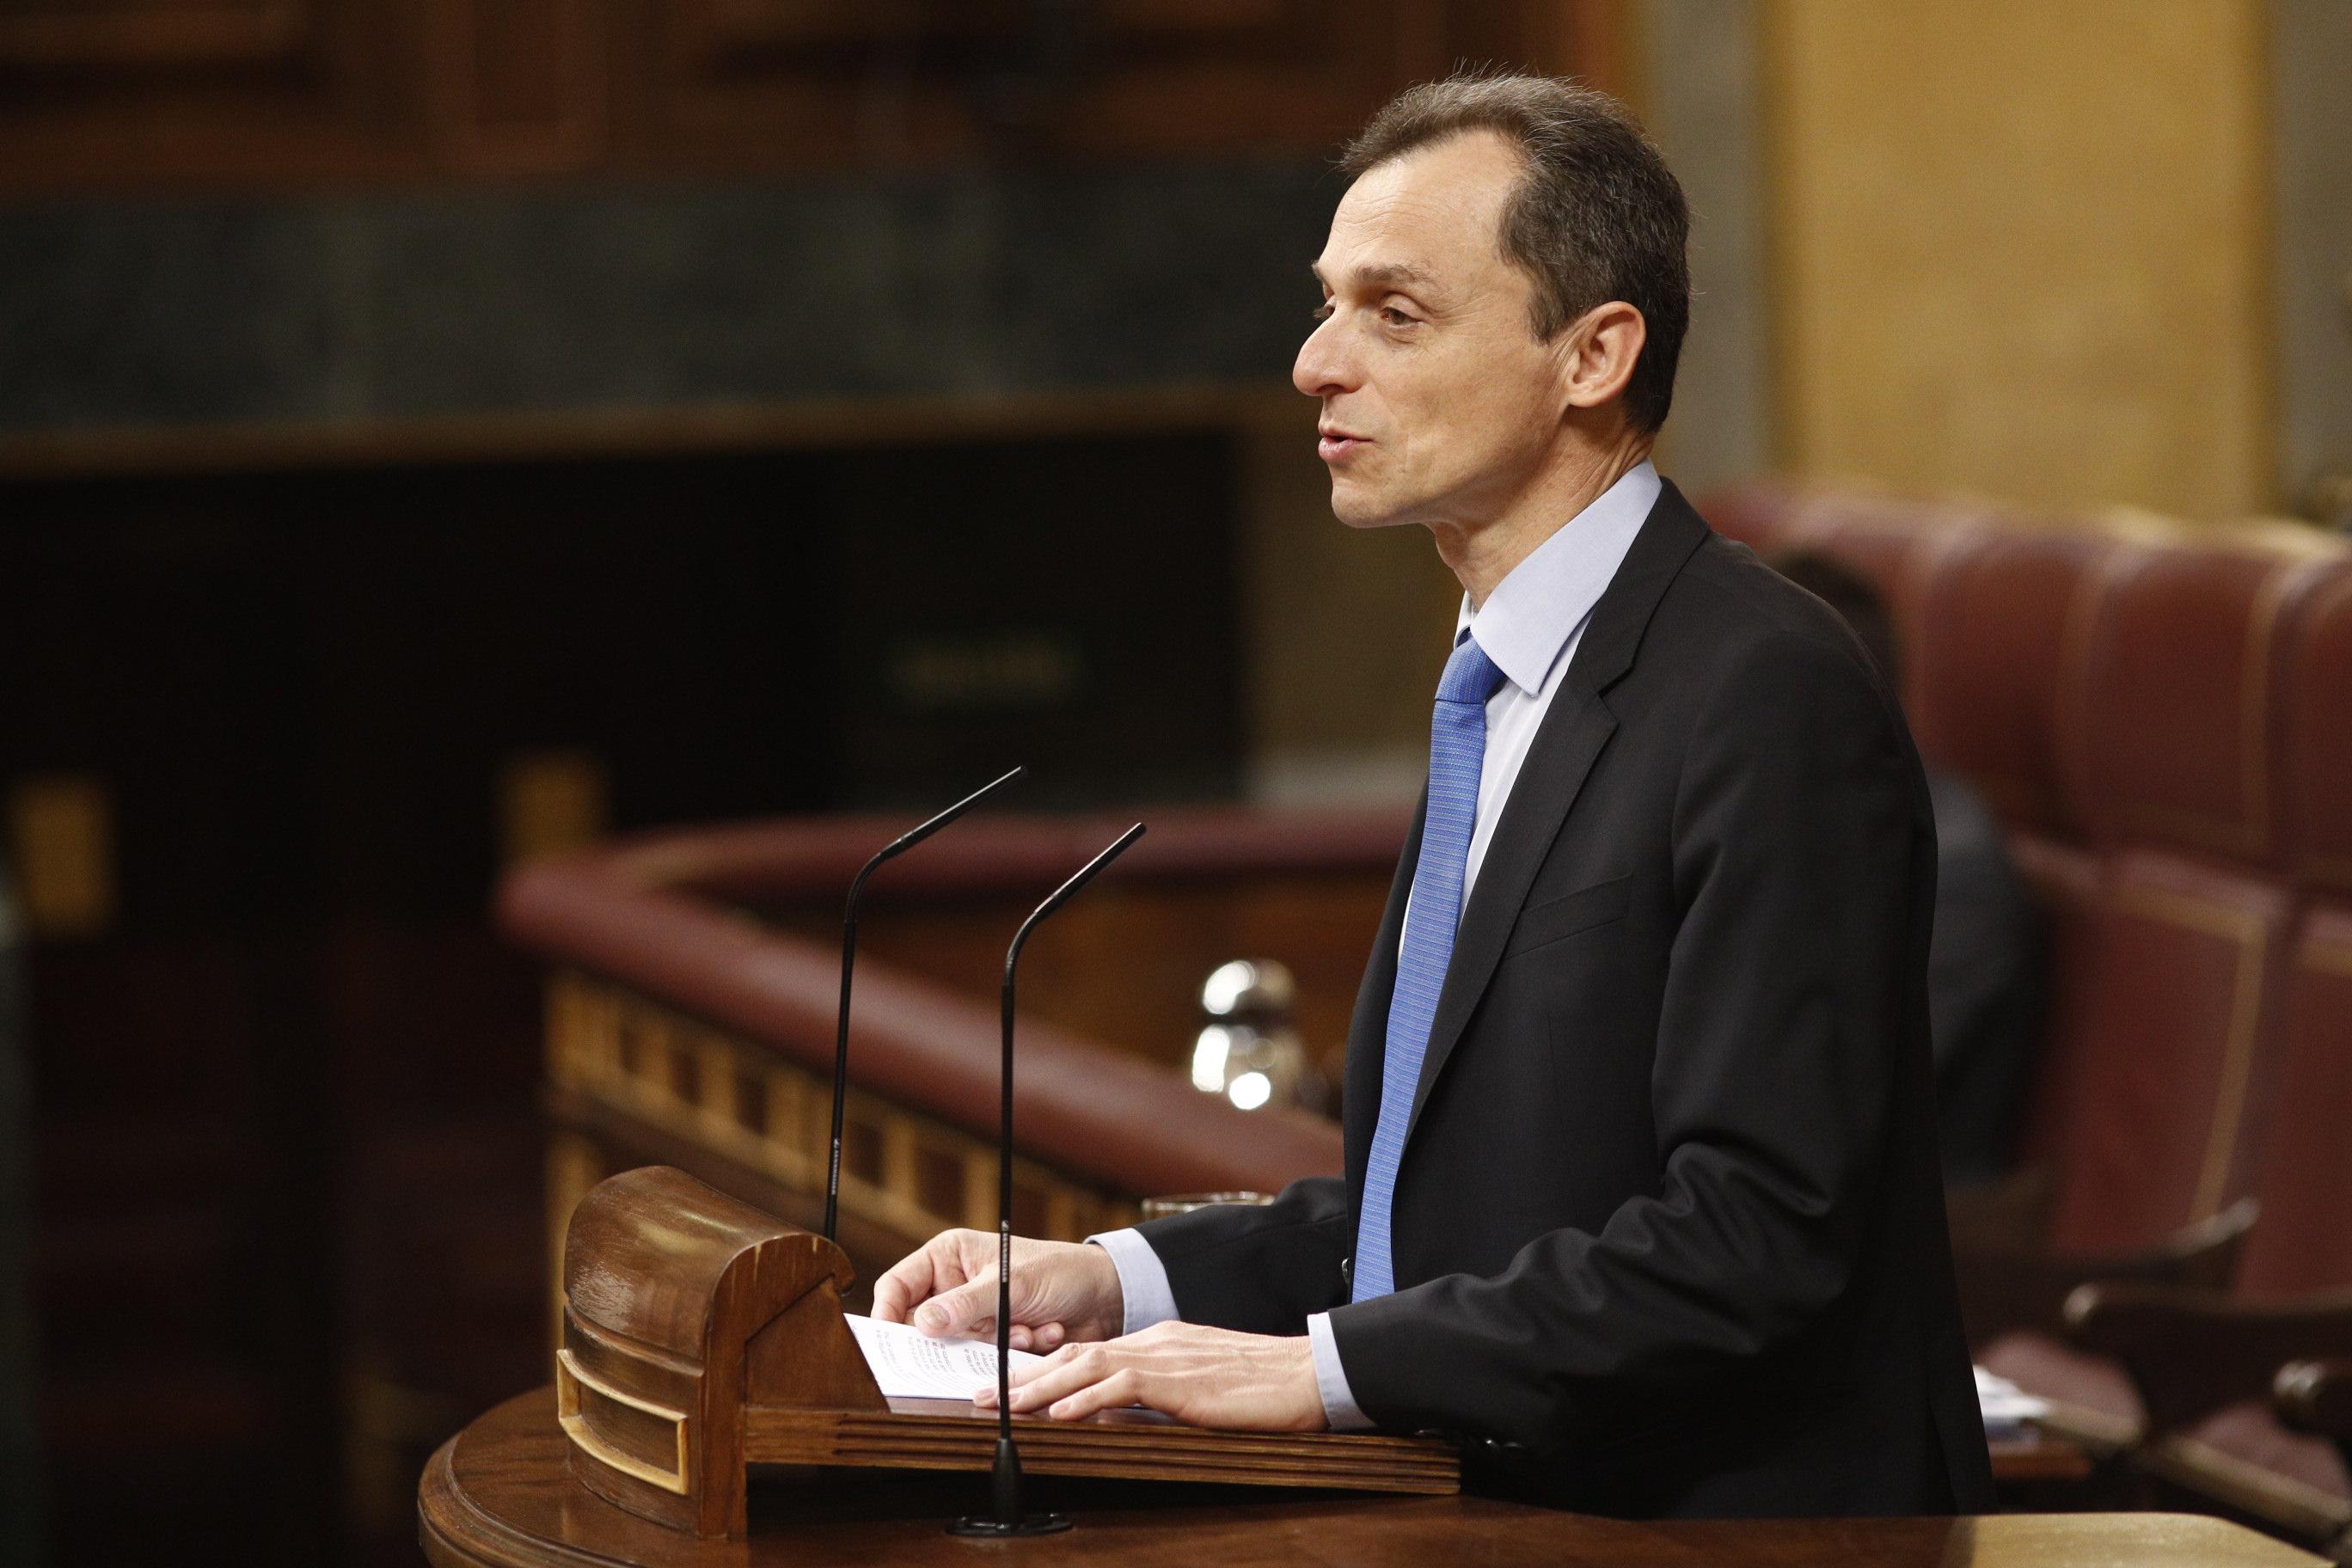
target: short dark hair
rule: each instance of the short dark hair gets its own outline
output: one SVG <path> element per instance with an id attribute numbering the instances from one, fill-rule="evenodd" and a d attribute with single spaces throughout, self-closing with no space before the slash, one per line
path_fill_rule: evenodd
<path id="1" fill-rule="evenodd" d="M 1623 396 L 1628 416 L 1637 427 L 1654 434 L 1666 418 L 1679 352 L 1688 323 L 1687 204 L 1678 183 L 1630 110 L 1605 93 L 1563 80 L 1527 75 L 1468 72 L 1409 89 L 1379 110 L 1344 151 L 1339 167 L 1349 180 L 1400 156 L 1463 133 L 1491 130 L 1516 143 L 1526 160 L 1526 175 L 1505 206 L 1499 237 L 1502 251 L 1535 283 L 1534 331 L 1548 341 L 1595 306 L 1615 300 L 1633 305 L 1645 320 L 1646 338 Z"/>

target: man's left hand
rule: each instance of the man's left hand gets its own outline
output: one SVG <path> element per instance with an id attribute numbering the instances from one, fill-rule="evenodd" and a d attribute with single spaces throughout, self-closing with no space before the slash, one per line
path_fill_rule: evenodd
<path id="1" fill-rule="evenodd" d="M 1055 1419 L 1078 1420 L 1101 1410 L 1141 1404 L 1187 1424 L 1237 1430 L 1320 1431 L 1328 1426 L 1307 1338 L 1257 1335 L 1171 1321 L 1129 1335 L 1093 1343 L 1069 1344 L 1013 1375 L 1012 1405 L 1016 1415 L 1044 1411 Z M 990 1387 L 975 1399 L 983 1407 L 994 1406 L 994 1389 Z"/>

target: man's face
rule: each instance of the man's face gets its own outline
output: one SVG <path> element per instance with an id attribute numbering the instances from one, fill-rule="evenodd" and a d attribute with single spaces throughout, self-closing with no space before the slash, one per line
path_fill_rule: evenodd
<path id="1" fill-rule="evenodd" d="M 1573 331 L 1549 344 L 1537 341 L 1531 324 L 1532 281 L 1500 252 L 1503 205 L 1521 177 L 1520 154 L 1500 135 L 1481 132 L 1459 135 L 1379 165 L 1358 179 L 1341 199 L 1316 271 L 1326 300 L 1294 366 L 1294 384 L 1321 403 L 1318 449 L 1333 478 L 1333 512 L 1349 526 L 1482 522 L 1503 513 L 1535 479 L 1561 431 L 1565 413 L 1559 351 Z"/>

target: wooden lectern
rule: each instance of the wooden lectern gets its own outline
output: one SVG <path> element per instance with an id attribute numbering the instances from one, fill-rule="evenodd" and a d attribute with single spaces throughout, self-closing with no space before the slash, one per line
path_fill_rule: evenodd
<path id="1" fill-rule="evenodd" d="M 909 1472 L 990 1468 L 997 1423 L 959 1402 L 885 1400 L 842 1318 L 841 1293 L 852 1274 L 837 1247 L 662 1166 L 606 1180 L 580 1203 L 566 1233 L 558 1384 L 501 1405 L 442 1446 L 419 1482 L 419 1541 L 436 1568 L 742 1568 L 940 1562 L 958 1549 L 940 1531 L 962 1481 Z M 1927 1568 L 1956 1563 L 2060 1568 L 2130 1562 L 2158 1568 L 2320 1568 L 2320 1561 L 2221 1521 L 2159 1514 L 2012 1516 L 1986 1519 L 1637 1521 L 1593 1518 L 1460 1491 L 1455 1450 L 1438 1441 L 1341 1435 L 1267 1436 L 1190 1429 L 1138 1411 L 1082 1422 L 1016 1421 L 1026 1468 L 1057 1476 L 1085 1521 L 1068 1534 L 979 1546 L 999 1563 L 1272 1564 L 1339 1561 L 1402 1568 L 1465 1556 L 1505 1568 L 1587 1564 L 1593 1568 L 1759 1561 L 1822 1568 L 1861 1561 Z M 761 1489 L 760 1534 L 747 1531 L 747 1464 L 866 1467 L 864 1471 L 803 1471 Z M 1269 1491 L 1263 1483 L 1354 1490 Z M 1252 1484 L 1167 1487 L 1167 1479 Z"/>
<path id="2" fill-rule="evenodd" d="M 574 1479 L 607 1501 L 677 1531 L 739 1538 L 745 1533 L 747 1463 L 988 1470 L 993 1457 L 998 1421 L 961 1402 L 884 1398 L 843 1316 L 842 1295 L 854 1275 L 838 1246 L 725 1195 L 677 1170 L 656 1165 L 608 1178 L 578 1204 L 566 1231 L 555 1397 Z M 1117 1411 L 1077 1423 L 1021 1417 L 1015 1424 L 1024 1467 L 1038 1474 L 1318 1487 L 1406 1493 L 1458 1491 L 1459 1455 L 1443 1440 L 1355 1435 L 1228 1433 L 1182 1426 L 1145 1411 Z"/>

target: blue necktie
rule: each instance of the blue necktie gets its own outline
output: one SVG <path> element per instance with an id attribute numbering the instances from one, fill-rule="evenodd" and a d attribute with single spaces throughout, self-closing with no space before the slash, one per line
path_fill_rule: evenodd
<path id="1" fill-rule="evenodd" d="M 1352 1299 L 1359 1301 L 1387 1294 L 1395 1289 L 1391 1223 L 1394 1184 L 1413 1101 L 1459 920 L 1467 856 L 1474 831 L 1486 739 L 1486 703 L 1502 683 L 1503 674 L 1472 638 L 1465 636 L 1456 647 L 1441 679 L 1435 700 L 1426 812 L 1388 1021 L 1380 1111 L 1370 1153 L 1352 1272 Z"/>

